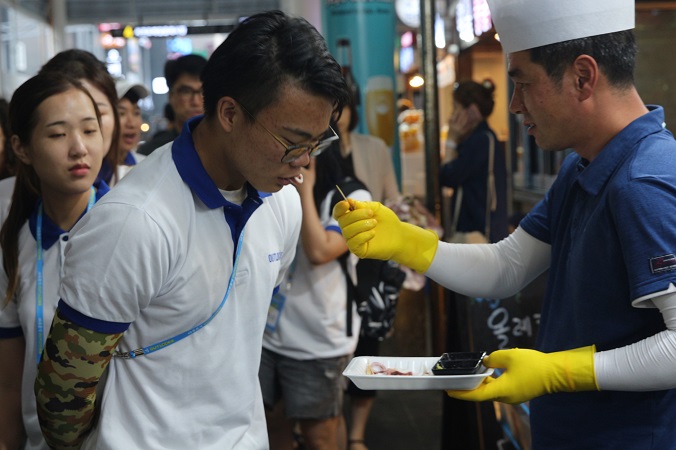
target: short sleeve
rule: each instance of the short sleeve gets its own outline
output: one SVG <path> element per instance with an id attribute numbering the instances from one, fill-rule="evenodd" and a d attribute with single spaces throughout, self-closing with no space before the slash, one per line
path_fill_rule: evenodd
<path id="1" fill-rule="evenodd" d="M 624 260 L 628 273 L 633 299 L 666 289 L 669 283 L 676 283 L 676 187 L 660 177 L 646 177 L 633 180 L 611 200 L 614 204 L 612 209 Z"/>
<path id="2" fill-rule="evenodd" d="M 142 209 L 122 204 L 109 203 L 96 206 L 78 222 L 72 231 L 65 252 L 64 274 L 59 296 L 70 307 L 84 315 L 100 320 L 114 322 L 132 322 L 138 317 L 139 313 L 159 292 L 170 270 L 168 242 L 162 229 Z"/>

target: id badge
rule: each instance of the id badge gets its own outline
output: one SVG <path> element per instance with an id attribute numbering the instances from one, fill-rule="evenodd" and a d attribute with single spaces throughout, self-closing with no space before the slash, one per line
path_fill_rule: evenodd
<path id="1" fill-rule="evenodd" d="M 278 291 L 272 297 L 268 312 L 266 324 L 265 328 L 267 333 L 274 333 L 277 327 L 282 313 L 286 298 L 285 295 Z"/>

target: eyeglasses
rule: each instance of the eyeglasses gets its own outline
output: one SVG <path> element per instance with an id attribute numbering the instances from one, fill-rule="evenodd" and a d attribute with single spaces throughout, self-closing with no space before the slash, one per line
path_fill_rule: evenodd
<path id="1" fill-rule="evenodd" d="M 339 137 L 333 128 L 329 125 L 329 129 L 325 132 L 324 137 L 311 144 L 297 144 L 289 145 L 280 137 L 269 130 L 261 123 L 240 103 L 240 107 L 257 123 L 280 144 L 285 148 L 285 152 L 281 159 L 281 163 L 289 163 L 301 158 L 306 152 L 311 157 L 317 156 L 323 151 L 330 146 L 332 142 L 339 140 Z"/>
<path id="2" fill-rule="evenodd" d="M 194 89 L 189 86 L 184 85 L 179 87 L 174 90 L 178 96 L 186 100 L 190 99 L 194 96 L 202 97 L 203 92 L 201 88 L 199 89 Z"/>

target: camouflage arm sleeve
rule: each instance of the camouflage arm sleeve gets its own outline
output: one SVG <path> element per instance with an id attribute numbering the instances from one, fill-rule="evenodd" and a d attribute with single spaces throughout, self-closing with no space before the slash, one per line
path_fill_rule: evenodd
<path id="1" fill-rule="evenodd" d="M 79 448 L 83 439 L 94 423 L 94 416 L 97 384 L 110 360 L 112 353 L 123 333 L 109 334 L 92 331 L 68 321 L 57 309 L 39 366 L 34 388 L 36 397 L 38 415 L 44 438 L 51 448 L 66 449 Z"/>

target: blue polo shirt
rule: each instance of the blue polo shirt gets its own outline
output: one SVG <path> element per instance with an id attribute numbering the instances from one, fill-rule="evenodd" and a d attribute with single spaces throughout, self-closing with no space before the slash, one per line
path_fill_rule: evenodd
<path id="1" fill-rule="evenodd" d="M 547 353 L 595 344 L 598 351 L 623 347 L 663 331 L 666 327 L 658 309 L 634 308 L 631 301 L 667 289 L 670 283 L 676 283 L 676 143 L 672 134 L 663 127 L 664 113 L 662 108 L 652 106 L 649 113 L 637 119 L 614 137 L 591 163 L 574 153 L 567 157 L 552 188 L 521 223 L 522 228 L 534 237 L 551 245 L 552 257 L 536 348 Z M 676 448 L 676 390 L 643 393 L 635 392 L 597 392 L 547 395 L 531 401 L 531 423 L 534 448 L 597 448 L 657 449 Z"/>

